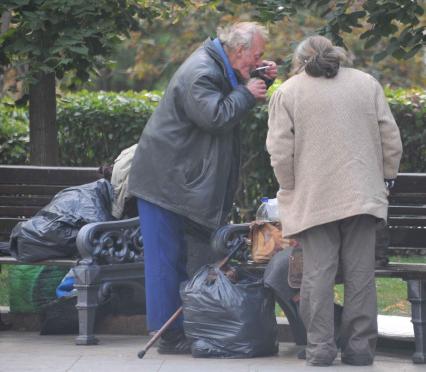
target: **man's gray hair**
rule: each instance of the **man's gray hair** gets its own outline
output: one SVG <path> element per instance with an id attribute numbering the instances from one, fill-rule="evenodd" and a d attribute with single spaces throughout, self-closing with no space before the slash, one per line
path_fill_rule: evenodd
<path id="1" fill-rule="evenodd" d="M 255 22 L 241 22 L 230 26 L 222 28 L 219 27 L 217 30 L 217 34 L 219 39 L 227 49 L 231 50 L 235 50 L 241 46 L 245 49 L 249 49 L 251 47 L 254 36 L 257 34 L 267 42 L 268 37 L 268 33 L 267 29 L 263 26 Z"/>

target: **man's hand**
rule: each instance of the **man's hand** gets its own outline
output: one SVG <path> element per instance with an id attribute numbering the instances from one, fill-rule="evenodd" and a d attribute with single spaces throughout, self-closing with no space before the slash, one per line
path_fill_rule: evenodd
<path id="1" fill-rule="evenodd" d="M 262 64 L 263 66 L 267 66 L 269 67 L 265 70 L 264 75 L 273 80 L 277 77 L 278 73 L 277 66 L 275 62 L 274 61 L 264 60 L 263 59 Z"/>
<path id="2" fill-rule="evenodd" d="M 253 78 L 248 81 L 248 82 L 246 86 L 247 88 L 257 100 L 265 100 L 266 98 L 266 94 L 267 88 L 265 82 L 262 80 L 257 78 Z"/>

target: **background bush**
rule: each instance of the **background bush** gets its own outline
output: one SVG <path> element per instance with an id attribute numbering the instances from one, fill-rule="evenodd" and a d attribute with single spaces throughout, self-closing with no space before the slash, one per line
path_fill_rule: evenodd
<path id="1" fill-rule="evenodd" d="M 122 150 L 136 143 L 145 125 L 161 96 L 161 92 L 123 93 L 113 93 L 81 91 L 73 94 L 69 94 L 58 100 L 58 120 L 61 165 L 76 166 L 96 166 L 112 162 Z M 236 221 L 252 219 L 259 202 L 260 197 L 265 196 L 274 197 L 278 186 L 274 178 L 265 146 L 267 127 L 267 105 L 260 105 L 250 112 L 241 126 L 242 148 L 242 161 L 241 182 L 235 200 L 235 207 L 232 219 Z M 404 152 L 400 172 L 426 172 L 426 92 L 421 90 L 385 89 L 391 109 L 400 128 L 404 146 Z M 27 163 L 28 143 L 28 119 L 26 110 L 15 108 L 3 102 L 0 106 L 0 155 L 2 164 L 23 164 Z"/>
<path id="2" fill-rule="evenodd" d="M 0 101 L 0 164 L 25 164 L 27 161 L 27 156 L 29 153 L 29 121 L 27 109 L 19 108 L 14 107 L 13 103 L 6 101 Z"/>
<path id="3" fill-rule="evenodd" d="M 106 163 L 111 163 L 122 150 L 138 142 L 142 130 L 161 97 L 160 92 L 125 92 L 121 93 L 80 91 L 74 94 L 69 94 L 58 101 L 57 120 L 59 132 L 60 161 L 61 165 L 78 166 L 96 166 Z"/>
<path id="4" fill-rule="evenodd" d="M 418 89 L 384 89 L 395 119 L 400 128 L 404 151 L 400 168 L 400 172 L 426 172 L 426 91 Z"/>

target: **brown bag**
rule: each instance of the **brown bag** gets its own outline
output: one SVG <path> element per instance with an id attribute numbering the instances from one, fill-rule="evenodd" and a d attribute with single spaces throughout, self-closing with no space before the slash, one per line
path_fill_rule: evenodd
<path id="1" fill-rule="evenodd" d="M 301 287 L 302 280 L 303 274 L 303 252 L 302 248 L 298 243 L 292 247 L 292 251 L 289 257 L 288 283 L 291 288 L 298 289 Z M 338 269 L 336 274 L 335 283 L 338 284 L 342 284 L 343 282 L 342 267 L 339 263 Z"/>
<path id="2" fill-rule="evenodd" d="M 297 244 L 291 248 L 292 250 L 289 259 L 288 283 L 291 288 L 298 289 L 301 287 L 302 278 L 303 270 L 303 249 Z"/>
<path id="3" fill-rule="evenodd" d="M 252 245 L 252 260 L 257 263 L 265 263 L 269 261 L 275 253 L 291 245 L 291 239 L 282 238 L 281 224 L 278 222 L 262 222 L 254 221 L 250 227 L 250 238 Z"/>

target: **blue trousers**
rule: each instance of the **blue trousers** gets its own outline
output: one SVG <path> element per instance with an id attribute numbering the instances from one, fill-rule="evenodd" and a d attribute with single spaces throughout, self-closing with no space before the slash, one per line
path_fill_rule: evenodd
<path id="1" fill-rule="evenodd" d="M 144 248 L 145 280 L 147 318 L 147 326 L 149 331 L 159 330 L 162 326 L 181 305 L 179 290 L 180 283 L 188 279 L 186 271 L 186 247 L 184 237 L 184 217 L 139 198 L 137 202 Z M 183 318 L 181 315 L 169 328 L 183 328 Z"/>

